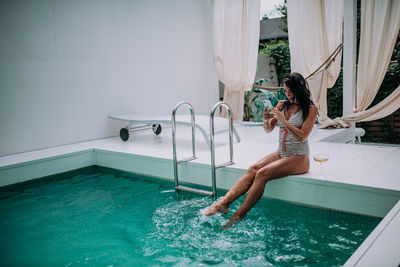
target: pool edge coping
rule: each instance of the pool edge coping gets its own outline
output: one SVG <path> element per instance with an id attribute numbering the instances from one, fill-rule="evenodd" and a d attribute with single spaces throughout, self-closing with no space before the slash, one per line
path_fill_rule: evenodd
<path id="1" fill-rule="evenodd" d="M 395 256 L 391 254 L 385 255 L 383 254 L 388 254 L 388 251 L 383 248 L 379 247 L 379 254 L 376 258 L 374 254 L 377 252 L 371 251 L 378 246 L 377 242 L 382 239 L 384 234 L 388 235 L 388 233 L 384 231 L 389 228 L 390 225 L 395 223 L 394 221 L 395 217 L 400 218 L 400 199 L 396 204 L 367 237 L 345 263 L 343 266 L 345 267 L 356 266 L 366 266 L 360 262 L 368 257 L 369 262 L 368 263 L 369 266 L 378 266 L 382 264 L 381 259 L 389 259 L 384 256 Z M 400 257 L 399 256 L 397 262 L 392 262 L 387 266 L 394 266 L 398 265 L 400 261 Z M 400 247 L 400 243 L 399 239 L 393 239 L 390 241 L 395 241 L 396 243 L 395 247 Z M 391 265 L 393 263 L 396 265 Z"/>

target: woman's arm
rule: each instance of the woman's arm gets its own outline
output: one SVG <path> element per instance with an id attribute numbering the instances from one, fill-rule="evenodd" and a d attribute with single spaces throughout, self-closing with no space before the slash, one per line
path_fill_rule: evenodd
<path id="1" fill-rule="evenodd" d="M 266 106 L 264 110 L 263 123 L 263 127 L 265 131 L 266 132 L 268 133 L 272 131 L 275 127 L 277 123 L 277 119 L 274 116 L 274 114 L 271 114 L 272 108 L 270 111 Z M 277 104 L 276 109 L 281 110 L 282 110 L 284 101 L 281 101 Z"/>
<path id="2" fill-rule="evenodd" d="M 275 118 L 283 123 L 288 131 L 298 140 L 302 142 L 304 142 L 307 138 L 311 131 L 315 123 L 316 118 L 318 114 L 318 110 L 314 105 L 310 106 L 309 113 L 302 126 L 301 129 L 300 129 L 296 127 L 287 120 L 284 117 L 281 112 L 275 109 L 275 111 L 273 108 L 274 115 L 275 113 L 274 118 Z"/>

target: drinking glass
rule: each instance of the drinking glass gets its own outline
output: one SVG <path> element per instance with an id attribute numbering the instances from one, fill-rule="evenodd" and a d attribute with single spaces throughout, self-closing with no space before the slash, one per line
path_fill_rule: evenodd
<path id="1" fill-rule="evenodd" d="M 315 161 L 320 163 L 320 170 L 318 178 L 325 178 L 325 176 L 323 172 L 323 163 L 329 160 L 329 155 L 325 153 L 318 153 L 313 155 L 313 158 Z"/>

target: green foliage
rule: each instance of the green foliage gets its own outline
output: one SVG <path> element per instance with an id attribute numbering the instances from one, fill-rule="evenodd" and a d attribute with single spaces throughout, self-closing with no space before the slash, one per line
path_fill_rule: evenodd
<path id="1" fill-rule="evenodd" d="M 337 117 L 341 117 L 343 114 L 343 70 L 341 69 L 340 73 L 337 80 L 335 84 L 332 88 L 328 88 L 327 91 L 327 99 L 328 117 L 332 118 L 333 119 Z"/>
<path id="2" fill-rule="evenodd" d="M 267 100 L 275 107 L 280 100 L 286 99 L 286 96 L 282 87 L 278 92 L 273 92 L 262 89 L 254 88 L 250 91 L 245 92 L 244 97 L 244 115 L 243 120 L 245 121 L 262 122 L 263 118 L 263 114 L 265 106 L 265 101 Z M 263 83 L 270 81 L 267 79 L 261 79 L 254 82 L 255 86 L 256 85 L 262 86 Z"/>
<path id="3" fill-rule="evenodd" d="M 275 105 L 273 106 L 276 106 L 277 102 L 281 101 L 282 100 L 287 100 L 286 94 L 284 90 L 284 88 L 281 88 L 277 93 L 277 101 Z"/>
<path id="4" fill-rule="evenodd" d="M 261 79 L 254 82 L 255 85 L 262 86 L 262 85 L 264 82 L 268 82 L 270 80 L 265 78 L 263 79 Z"/>
<path id="5" fill-rule="evenodd" d="M 243 120 L 245 121 L 262 122 L 264 109 L 265 107 L 264 101 L 269 100 L 273 106 L 276 106 L 279 101 L 287 98 L 284 92 L 283 88 L 277 92 L 272 92 L 267 90 L 261 89 L 254 89 L 251 91 L 246 91 L 244 95 L 244 115 Z M 263 79 L 254 83 L 261 86 Z"/>
<path id="6" fill-rule="evenodd" d="M 275 66 L 278 77 L 278 83 L 280 84 L 282 83 L 282 79 L 284 78 L 286 74 L 290 73 L 290 53 L 289 44 L 287 40 L 280 40 L 278 41 L 274 40 L 269 43 L 266 43 L 264 48 L 258 52 L 262 53 L 260 54 L 265 54 L 269 56 L 275 60 Z"/>
<path id="7" fill-rule="evenodd" d="M 277 12 L 281 15 L 282 19 L 282 24 L 280 26 L 280 30 L 281 28 L 284 32 L 288 32 L 287 19 L 287 0 L 284 0 L 284 2 L 276 7 Z"/>

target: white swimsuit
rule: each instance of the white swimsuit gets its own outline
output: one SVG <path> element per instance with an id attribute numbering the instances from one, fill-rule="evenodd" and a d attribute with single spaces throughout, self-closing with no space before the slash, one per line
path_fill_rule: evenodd
<path id="1" fill-rule="evenodd" d="M 279 137 L 279 143 L 278 152 L 281 158 L 288 157 L 295 155 L 302 155 L 309 156 L 309 149 L 308 138 L 303 142 L 296 139 L 293 135 L 289 133 L 285 126 L 278 120 L 277 124 L 280 128 Z M 304 121 L 303 118 L 303 114 L 300 108 L 288 121 L 297 128 L 301 129 Z M 284 116 L 284 109 L 281 110 L 282 114 Z"/>

